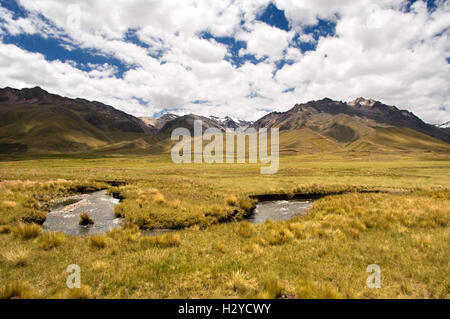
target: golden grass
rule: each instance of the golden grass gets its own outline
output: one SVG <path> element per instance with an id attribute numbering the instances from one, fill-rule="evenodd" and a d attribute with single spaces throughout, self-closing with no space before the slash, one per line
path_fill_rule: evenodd
<path id="1" fill-rule="evenodd" d="M 108 240 L 106 236 L 104 235 L 91 235 L 93 236 L 89 236 L 89 242 L 91 247 L 97 249 L 102 249 L 106 248 L 108 244 Z"/>
<path id="2" fill-rule="evenodd" d="M 41 234 L 42 230 L 42 229 L 39 225 L 33 224 L 29 224 L 21 223 L 12 229 L 12 233 L 17 237 L 21 238 L 25 240 L 29 240 L 35 238 Z"/>
<path id="3" fill-rule="evenodd" d="M 71 300 L 80 299 L 92 299 L 93 297 L 92 292 L 90 287 L 86 285 L 81 285 L 81 287 L 79 288 L 68 289 L 64 297 L 66 299 L 73 299 Z"/>
<path id="4" fill-rule="evenodd" d="M 236 206 L 238 201 L 237 197 L 235 196 L 237 195 L 229 195 L 226 200 L 226 203 L 230 206 Z"/>
<path id="5" fill-rule="evenodd" d="M 166 203 L 166 201 L 165 196 L 160 193 L 156 193 L 153 197 L 153 199 L 156 203 L 161 204 Z"/>
<path id="6" fill-rule="evenodd" d="M 127 223 L 120 228 L 113 229 L 106 233 L 106 236 L 116 241 L 123 242 L 132 242 L 138 240 L 141 235 L 140 231 L 139 230 L 135 225 L 128 223 Z"/>
<path id="7" fill-rule="evenodd" d="M 294 235 L 286 228 L 282 228 L 280 229 L 271 229 L 268 233 L 267 237 L 267 241 L 269 245 L 280 245 L 288 242 L 294 238 Z"/>
<path id="8" fill-rule="evenodd" d="M 249 253 L 255 256 L 260 256 L 264 254 L 264 249 L 259 245 L 255 243 L 251 244 L 250 244 L 244 247 L 244 252 Z"/>
<path id="9" fill-rule="evenodd" d="M 245 296 L 250 294 L 254 294 L 255 291 L 257 291 L 257 281 L 253 279 L 246 273 L 240 269 L 238 270 L 233 272 L 232 271 L 230 280 L 227 285 L 227 286 L 235 292 L 241 295 Z"/>
<path id="10" fill-rule="evenodd" d="M 66 240 L 66 235 L 62 233 L 44 233 L 35 240 L 37 246 L 45 250 L 50 250 L 57 247 L 61 246 Z"/>
<path id="11" fill-rule="evenodd" d="M 29 257 L 30 250 L 26 248 L 18 246 L 15 246 L 9 250 L 2 252 L 1 256 L 4 261 L 14 267 L 22 267 L 26 265 L 27 265 L 28 255 Z"/>
<path id="12" fill-rule="evenodd" d="M 8 225 L 1 225 L 0 228 L 0 234 L 9 234 L 11 231 L 11 227 Z"/>
<path id="13" fill-rule="evenodd" d="M 89 292 L 78 293 L 89 298 L 398 298 L 449 298 L 448 285 L 449 246 L 450 164 L 448 158 L 431 155 L 427 159 L 421 155 L 394 158 L 384 154 L 367 157 L 357 153 L 342 159 L 334 155 L 281 157 L 279 174 L 272 176 L 261 176 L 257 165 L 191 165 L 175 166 L 160 157 L 124 158 L 58 159 L 0 162 L 0 263 L 0 286 L 4 288 L 1 297 L 70 297 L 65 282 L 68 275 L 64 271 L 69 263 L 81 265 L 83 282 L 89 284 Z M 38 225 L 20 224 L 25 217 L 45 211 L 54 199 L 84 192 L 89 187 L 106 188 L 124 198 L 115 210 L 128 221 L 124 226 L 102 235 L 80 237 L 72 236 L 53 247 L 53 240 L 41 231 Z M 249 226 L 241 222 L 254 204 L 248 199 L 251 194 L 337 193 L 346 191 L 351 193 L 324 197 L 315 201 L 309 215 L 282 222 L 270 222 Z M 373 290 L 366 287 L 366 266 L 374 263 L 380 265 L 382 272 L 382 288 Z M 138 229 L 168 228 L 185 229 L 155 237 L 143 237 Z M 126 185 L 114 187 L 99 181 L 117 179 L 127 181 Z M 22 227 L 34 227 L 36 240 L 24 240 L 30 232 Z M 361 193 L 357 191 L 374 189 L 396 192 L 388 193 Z M 8 208 L 1 206 L 2 201 L 15 201 L 17 206 Z M 27 253 L 23 260 L 11 253 L 20 249 Z M 164 193 L 165 202 L 157 203 L 153 197 Z M 227 203 L 228 194 L 235 194 L 233 205 Z"/>
<path id="14" fill-rule="evenodd" d="M 8 208 L 13 208 L 17 207 L 18 203 L 14 201 L 8 201 L 6 200 L 1 203 L 3 207 Z"/>
<path id="15" fill-rule="evenodd" d="M 141 238 L 140 241 L 143 247 L 154 247 L 152 246 L 163 248 L 172 247 L 176 247 L 181 245 L 181 239 L 179 234 L 175 234 L 169 233 L 170 234 L 165 234 L 157 236 L 146 236 Z"/>
<path id="16" fill-rule="evenodd" d="M 30 299 L 34 297 L 35 297 L 35 293 L 32 288 L 28 285 L 22 282 L 12 281 L 14 282 L 7 283 L 0 291 L 0 299 Z"/>
<path id="17" fill-rule="evenodd" d="M 251 238 L 254 233 L 254 227 L 251 223 L 247 222 L 242 222 L 240 223 L 239 223 L 236 229 L 236 233 L 241 236 L 245 238 Z"/>
<path id="18" fill-rule="evenodd" d="M 299 299 L 339 299 L 343 297 L 338 292 L 331 283 L 323 282 L 320 283 L 316 282 L 310 282 L 301 280 L 298 284 L 296 291 L 296 297 Z"/>
<path id="19" fill-rule="evenodd" d="M 275 274 L 271 273 L 267 273 L 265 277 L 262 278 L 261 283 L 262 289 L 259 293 L 257 297 L 263 299 L 276 299 L 282 297 L 284 289 L 278 278 Z"/>

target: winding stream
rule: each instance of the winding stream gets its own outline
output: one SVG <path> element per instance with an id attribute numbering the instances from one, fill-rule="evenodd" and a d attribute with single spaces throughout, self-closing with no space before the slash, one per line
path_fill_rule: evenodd
<path id="1" fill-rule="evenodd" d="M 116 218 L 114 212 L 114 207 L 119 204 L 119 200 L 107 194 L 107 190 L 102 190 L 94 193 L 74 196 L 64 199 L 48 213 L 47 219 L 43 226 L 45 230 L 52 232 L 62 232 L 71 235 L 77 235 L 81 236 L 88 235 L 105 233 L 111 229 L 120 227 L 121 218 Z M 248 221 L 254 224 L 258 224 L 263 223 L 268 220 L 279 221 L 289 220 L 295 217 L 307 215 L 312 205 L 312 200 L 278 200 L 276 201 L 263 201 L 258 204 L 254 212 Z M 88 213 L 95 224 L 88 226 L 79 226 L 80 213 Z M 162 229 L 156 230 L 141 231 L 144 236 L 153 236 L 173 231 L 174 230 Z"/>

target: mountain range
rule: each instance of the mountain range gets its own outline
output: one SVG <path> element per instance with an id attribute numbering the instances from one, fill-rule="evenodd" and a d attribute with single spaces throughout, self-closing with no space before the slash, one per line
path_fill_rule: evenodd
<path id="1" fill-rule="evenodd" d="M 159 118 L 136 117 L 99 102 L 77 98 L 73 99 L 49 93 L 39 87 L 20 89 L 7 88 L 0 89 L 0 154 L 68 154 L 101 153 L 113 154 L 146 153 L 157 153 L 168 152 L 173 142 L 169 139 L 174 128 L 183 127 L 193 130 L 194 120 L 202 120 L 204 129 L 214 127 L 224 131 L 228 128 L 237 129 L 280 127 L 280 151 L 287 154 L 327 152 L 398 152 L 421 151 L 450 152 L 450 131 L 448 122 L 440 126 L 428 124 L 410 112 L 369 99 L 359 98 L 350 102 L 335 101 L 327 98 L 296 105 L 287 112 L 273 112 L 254 122 L 234 119 L 230 117 L 220 118 L 213 116 L 208 117 L 192 114 L 180 116 L 173 114 L 166 114 Z"/>

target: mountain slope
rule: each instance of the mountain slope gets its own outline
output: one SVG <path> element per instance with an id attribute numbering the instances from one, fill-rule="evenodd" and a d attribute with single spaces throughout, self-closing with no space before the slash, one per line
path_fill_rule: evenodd
<path id="1" fill-rule="evenodd" d="M 355 141 L 375 134 L 376 130 L 381 127 L 392 127 L 407 128 L 427 135 L 448 143 L 450 142 L 450 135 L 448 130 L 439 128 L 435 126 L 425 123 L 411 112 L 397 109 L 395 106 L 389 106 L 377 101 L 360 98 L 348 103 L 334 101 L 326 98 L 318 101 L 313 101 L 303 104 L 298 104 L 288 111 L 283 113 L 274 112 L 267 115 L 253 124 L 255 128 L 264 127 L 277 127 L 281 130 L 296 130 L 308 128 L 319 133 L 324 136 L 330 137 L 341 143 L 350 143 Z"/>
<path id="2" fill-rule="evenodd" d="M 228 128 L 280 128 L 280 153 L 285 154 L 296 154 L 326 152 L 422 152 L 427 151 L 450 152 L 450 128 L 443 128 L 427 124 L 410 112 L 400 110 L 377 101 L 360 98 L 348 103 L 326 99 L 295 105 L 290 111 L 270 113 L 254 123 L 237 120 L 230 118 L 207 117 L 191 114 L 182 116 L 167 114 L 158 119 L 142 117 L 138 118 L 101 103 L 88 101 L 83 99 L 71 99 L 48 93 L 37 86 L 36 88 L 19 90 L 10 88 L 0 89 L 0 154 L 21 153 L 31 154 L 112 153 L 122 154 L 139 153 L 161 153 L 170 152 L 170 147 L 176 142 L 169 140 L 175 128 L 187 128 L 193 134 L 194 121 L 201 120 L 203 124 L 202 129 L 215 128 L 223 132 Z"/>
<path id="3" fill-rule="evenodd" d="M 143 121 L 148 127 L 155 130 L 156 131 L 160 130 L 166 123 L 175 119 L 179 117 L 178 115 L 168 113 L 159 118 L 145 117 L 140 117 L 139 119 Z"/>
<path id="4" fill-rule="evenodd" d="M 17 152 L 40 153 L 69 153 L 86 152 L 111 146 L 117 143 L 125 143 L 141 138 L 148 143 L 151 143 L 153 138 L 147 126 L 140 120 L 128 114 L 98 102 L 91 102 L 81 99 L 70 99 L 48 93 L 37 86 L 36 88 L 19 90 L 8 88 L 0 89 L 0 152 L 5 153 Z"/>
<path id="5" fill-rule="evenodd" d="M 296 105 L 287 112 L 272 112 L 254 123 L 255 128 L 269 128 L 276 127 L 280 128 L 280 153 L 349 152 L 406 152 L 410 151 L 419 152 L 427 151 L 450 152 L 450 135 L 448 130 L 436 127 L 425 123 L 410 112 L 397 109 L 396 107 L 385 105 L 377 101 L 360 98 L 347 103 L 326 99 Z"/>
<path id="6" fill-rule="evenodd" d="M 202 121 L 202 129 L 203 131 L 210 128 L 215 128 L 221 131 L 225 131 L 225 127 L 215 120 L 210 118 L 193 114 L 189 114 L 187 115 L 181 116 L 174 119 L 165 123 L 158 132 L 158 136 L 163 139 L 171 136 L 172 132 L 177 128 L 184 128 L 188 129 L 193 136 L 194 128 L 194 121 Z"/>

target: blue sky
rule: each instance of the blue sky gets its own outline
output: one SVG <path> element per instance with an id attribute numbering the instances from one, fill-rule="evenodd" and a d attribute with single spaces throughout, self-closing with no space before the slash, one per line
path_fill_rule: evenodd
<path id="1" fill-rule="evenodd" d="M 448 121 L 450 43 L 449 38 L 450 9 L 447 1 L 342 1 L 339 5 L 331 1 L 231 1 L 129 1 L 65 1 L 0 0 L 0 86 L 29 87 L 38 85 L 52 92 L 72 97 L 81 97 L 104 102 L 135 115 L 156 116 L 170 112 L 225 116 L 254 120 L 270 111 L 285 111 L 296 103 L 326 97 L 348 101 L 361 96 L 373 98 L 408 109 L 430 122 Z"/>

